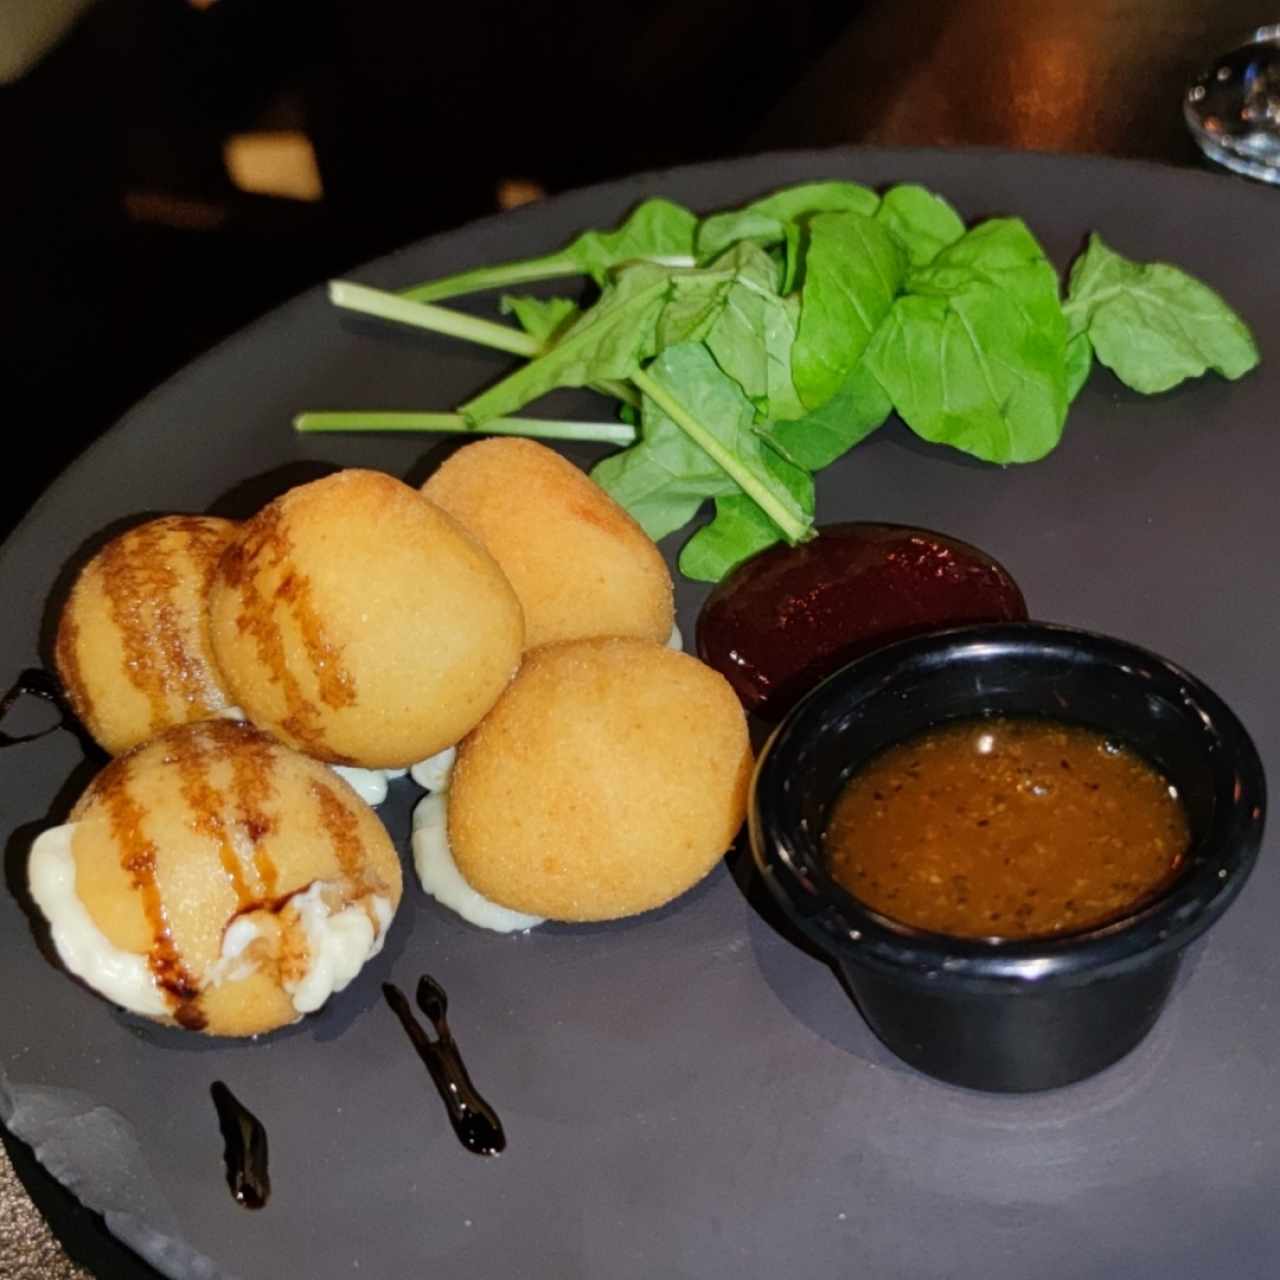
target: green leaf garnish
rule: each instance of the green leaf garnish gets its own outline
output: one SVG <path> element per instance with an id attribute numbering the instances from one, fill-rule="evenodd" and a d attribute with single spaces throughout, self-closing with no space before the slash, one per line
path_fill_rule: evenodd
<path id="1" fill-rule="evenodd" d="M 1065 309 L 1072 336 L 1086 332 L 1096 357 L 1129 387 L 1145 394 L 1159 393 L 1212 369 L 1228 379 L 1237 379 L 1257 365 L 1260 353 L 1247 326 L 1216 292 L 1179 268 L 1160 262 L 1140 264 L 1113 252 L 1095 233 L 1071 271 L 1069 294 Z"/>

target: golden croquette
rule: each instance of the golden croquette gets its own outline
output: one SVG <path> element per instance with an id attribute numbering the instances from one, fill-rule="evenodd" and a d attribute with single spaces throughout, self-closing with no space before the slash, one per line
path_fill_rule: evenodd
<path id="1" fill-rule="evenodd" d="M 643 912 L 669 902 L 702 879 L 731 845 L 743 819 L 752 758 L 744 712 L 724 677 L 690 656 L 635 638 L 596 638 L 546 646 L 529 652 L 516 679 L 473 733 L 461 744 L 447 796 L 448 836 L 459 872 L 480 894 L 512 910 L 563 921 L 607 920 Z"/>
<path id="2" fill-rule="evenodd" d="M 249 520 L 221 561 L 210 597 L 211 632 L 216 659 L 235 700 L 251 721 L 302 751 L 329 762 L 378 768 L 406 766 L 454 744 L 480 720 L 509 681 L 519 663 L 524 633 L 520 601 L 495 561 L 458 523 L 412 488 L 382 473 L 351 469 L 290 490 Z"/>
<path id="3" fill-rule="evenodd" d="M 668 567 L 654 543 L 628 513 L 576 466 L 554 451 L 529 439 L 506 437 L 471 443 L 451 456 L 422 487 L 424 495 L 450 513 L 490 551 L 512 583 L 524 609 L 527 647 L 592 636 L 627 635 L 665 643 L 673 623 L 672 583 Z"/>
<path id="4" fill-rule="evenodd" d="M 150 1017 L 219 1035 L 252 1035 L 293 1022 L 344 983 L 324 945 L 327 927 L 356 936 L 354 953 L 348 945 L 346 980 L 379 947 L 402 894 L 400 861 L 381 821 L 330 768 L 281 745 L 248 724 L 217 720 L 177 727 L 113 761 L 95 778 L 72 811 L 68 826 L 40 838 L 70 831 L 74 894 L 105 941 L 128 957 L 144 957 L 152 987 Z M 49 855 L 37 840 L 31 859 L 32 893 L 52 924 L 54 940 L 71 969 L 93 986 L 94 966 L 74 963 L 78 950 L 59 941 L 66 920 L 38 864 Z M 232 957 L 223 948 L 233 924 L 241 945 Z"/>
<path id="5" fill-rule="evenodd" d="M 113 756 L 127 750 L 171 726 L 214 716 L 231 704 L 215 665 L 209 633 L 207 597 L 219 560 L 238 530 L 234 522 L 211 517 L 173 515 L 148 521 L 112 539 L 81 570 L 60 616 L 55 645 L 55 665 L 71 706 L 96 741 Z"/>

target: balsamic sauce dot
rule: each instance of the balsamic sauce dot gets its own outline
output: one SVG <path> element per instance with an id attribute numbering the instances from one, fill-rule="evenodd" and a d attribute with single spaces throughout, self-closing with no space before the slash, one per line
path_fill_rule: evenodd
<path id="1" fill-rule="evenodd" d="M 232 1093 L 224 1083 L 219 1081 L 212 1084 L 211 1091 L 225 1145 L 224 1154 L 227 1182 L 233 1198 L 245 1209 L 259 1209 L 265 1205 L 270 1195 L 270 1181 L 268 1167 L 268 1141 L 265 1127 Z"/>
<path id="2" fill-rule="evenodd" d="M 427 974 L 419 979 L 416 994 L 418 1006 L 435 1030 L 436 1039 L 432 1039 L 417 1020 L 405 994 L 393 984 L 383 983 L 384 997 L 397 1017 L 432 1079 L 444 1104 L 455 1134 L 466 1149 L 479 1155 L 496 1155 L 505 1149 L 506 1141 L 501 1122 L 495 1110 L 478 1092 L 470 1078 L 447 1021 L 448 999 L 443 987 Z"/>

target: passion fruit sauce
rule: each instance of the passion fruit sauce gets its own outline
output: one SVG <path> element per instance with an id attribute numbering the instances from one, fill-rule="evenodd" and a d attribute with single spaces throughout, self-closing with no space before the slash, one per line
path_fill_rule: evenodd
<path id="1" fill-rule="evenodd" d="M 854 659 L 894 641 L 925 632 L 970 623 L 1027 620 L 1023 594 L 1005 568 L 982 550 L 941 534 L 917 528 L 882 523 L 852 522 L 824 526 L 816 539 L 798 546 L 774 545 L 740 565 L 715 588 L 703 606 L 697 625 L 697 655 L 727 677 L 746 709 L 772 721 L 780 720 L 796 701 L 827 676 Z"/>

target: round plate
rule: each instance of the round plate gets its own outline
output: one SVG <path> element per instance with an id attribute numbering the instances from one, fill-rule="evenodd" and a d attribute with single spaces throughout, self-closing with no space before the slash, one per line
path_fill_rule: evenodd
<path id="1" fill-rule="evenodd" d="M 1280 1021 L 1272 1017 L 1280 888 L 1268 847 L 1247 890 L 1193 958 L 1154 1033 L 1120 1065 L 1078 1086 L 1034 1097 L 985 1096 L 942 1086 L 903 1067 L 875 1040 L 827 969 L 777 933 L 724 865 L 685 899 L 651 916 L 602 927 L 550 927 L 513 939 L 471 929 L 409 885 L 384 953 L 316 1017 L 258 1044 L 226 1044 L 143 1025 L 68 980 L 39 951 L 20 893 L 31 834 L 64 814 L 90 772 L 73 737 L 61 733 L 6 753 L 0 791 L 11 891 L 0 902 L 0 957 L 5 975 L 3 1067 L 12 1083 L 77 1090 L 126 1118 L 144 1162 L 173 1211 L 168 1231 L 231 1275 L 608 1277 L 831 1276 L 851 1268 L 883 1278 L 1169 1277 L 1270 1275 L 1280 1250 L 1280 1134 L 1274 1116 Z M 1159 397 L 1137 397 L 1097 367 L 1050 458 L 1003 471 L 921 443 L 893 423 L 818 478 L 819 517 L 920 523 L 985 547 L 1016 575 L 1035 617 L 1117 634 L 1190 667 L 1238 709 L 1268 762 L 1280 751 L 1275 654 L 1280 618 L 1270 477 L 1280 475 L 1280 375 L 1269 361 L 1235 385 L 1211 376 Z M 0 555 L 0 673 L 35 662 L 73 570 L 109 534 L 151 512 L 246 514 L 284 488 L 337 466 L 366 465 L 419 482 L 448 445 L 431 438 L 295 437 L 289 419 L 301 408 L 451 408 L 509 366 L 502 355 L 338 314 L 316 289 L 222 345 L 147 398 L 46 493 Z M 431 239 L 355 274 L 385 288 L 554 248 L 584 227 L 610 225 L 642 197 L 660 193 L 707 211 L 801 180 L 922 181 L 947 195 L 967 217 L 1022 214 L 1062 266 L 1094 229 L 1129 256 L 1174 261 L 1216 286 L 1254 327 L 1266 359 L 1280 349 L 1280 210 L 1272 193 L 1227 179 L 1116 161 L 988 152 L 836 151 L 775 155 L 647 175 L 583 191 Z M 510 1146 L 499 1159 L 476 1158 L 462 1148 L 379 988 L 387 979 L 409 988 L 427 971 L 449 990 L 451 1022 L 477 1084 L 502 1113 Z M 269 1127 L 274 1195 L 261 1213 L 241 1211 L 227 1193 L 210 1084 L 223 1079 Z M 415 789 L 404 781 L 382 812 L 403 849 Z M 680 584 L 680 622 L 690 637 L 703 588 Z M 586 393 L 562 397 L 557 409 L 590 417 L 603 403 Z"/>

